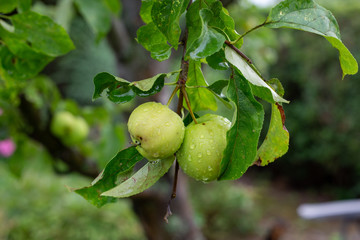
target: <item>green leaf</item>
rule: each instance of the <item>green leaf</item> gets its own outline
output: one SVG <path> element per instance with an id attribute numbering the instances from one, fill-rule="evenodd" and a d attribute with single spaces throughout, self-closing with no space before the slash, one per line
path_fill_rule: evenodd
<path id="1" fill-rule="evenodd" d="M 121 9 L 121 2 L 118 0 L 104 0 L 104 2 L 107 7 L 112 13 L 114 15 L 118 15 L 120 13 Z"/>
<path id="2" fill-rule="evenodd" d="M 242 75 L 235 70 L 235 74 L 230 80 L 227 93 L 228 98 L 235 104 L 236 110 L 231 128 L 227 133 L 227 144 L 221 164 L 221 174 L 218 180 L 233 180 L 241 177 L 245 172 L 253 163 L 256 157 L 259 138 L 263 123 L 264 113 L 262 105 L 255 100 L 248 82 Z"/>
<path id="3" fill-rule="evenodd" d="M 154 76 L 154 77 L 138 81 L 131 82 L 131 83 L 121 78 L 117 77 L 105 72 L 97 74 L 94 79 L 95 90 L 93 96 L 93 100 L 100 97 L 104 90 L 108 89 L 107 94 L 108 99 L 116 103 L 124 103 L 129 101 L 133 99 L 136 95 L 142 97 L 147 97 L 155 94 L 161 91 L 164 85 L 165 77 L 168 77 L 178 72 L 179 71 L 175 71 L 170 73 L 161 73 Z"/>
<path id="4" fill-rule="evenodd" d="M 201 1 L 198 0 L 191 5 L 186 15 L 187 20 L 188 32 L 188 39 L 186 52 L 187 56 L 195 60 L 198 60 L 202 58 L 205 58 L 219 51 L 225 41 L 224 35 L 220 33 L 209 25 L 209 23 L 214 17 L 213 13 L 208 9 L 201 9 Z"/>
<path id="5" fill-rule="evenodd" d="M 272 112 L 270 124 L 266 137 L 264 141 L 258 150 L 256 159 L 260 161 L 262 167 L 274 161 L 278 158 L 282 156 L 288 151 L 289 141 L 289 133 L 283 124 L 283 123 L 280 111 L 276 104 L 272 104 Z"/>
<path id="6" fill-rule="evenodd" d="M 281 96 L 283 97 L 285 93 L 284 87 L 282 85 L 279 79 L 275 78 L 273 78 L 268 81 L 267 80 L 267 84 L 271 86 L 276 92 L 277 93 Z"/>
<path id="7" fill-rule="evenodd" d="M 213 17 L 209 23 L 209 26 L 219 31 L 225 36 L 227 40 L 232 41 L 238 40 L 237 39 L 241 36 L 236 32 L 235 28 L 235 24 L 233 19 L 229 14 L 227 10 L 223 7 L 221 2 L 220 1 L 216 1 L 210 4 L 210 9 L 213 13 Z M 240 48 L 243 42 L 244 41 L 239 41 L 235 46 L 239 48 Z"/>
<path id="8" fill-rule="evenodd" d="M 218 80 L 206 88 L 210 91 L 228 108 L 231 109 L 232 107 L 229 100 L 226 96 L 222 94 L 222 90 L 226 87 L 228 86 L 229 82 L 228 80 Z"/>
<path id="9" fill-rule="evenodd" d="M 237 54 L 238 53 L 229 47 L 227 45 L 225 48 L 225 56 L 228 61 L 237 68 L 250 83 L 255 86 L 259 88 L 262 88 L 262 92 L 263 91 L 269 92 L 265 94 L 262 94 L 262 96 L 271 96 L 270 99 L 267 97 L 264 99 L 273 102 L 282 102 L 286 103 L 290 102 L 284 99 L 280 96 L 257 74 L 253 68 L 249 66 L 247 62 Z"/>
<path id="10" fill-rule="evenodd" d="M 24 80 L 31 78 L 37 75 L 53 58 L 47 56 L 33 51 L 25 53 L 31 57 L 27 58 L 20 57 L 14 54 L 5 46 L 0 46 L 0 68 L 4 71 L 0 71 L 2 78 L 7 79 L 10 77 L 11 79 Z"/>
<path id="11" fill-rule="evenodd" d="M 80 12 L 83 16 L 97 37 L 96 36 L 97 41 L 104 37 L 110 29 L 111 25 L 111 21 L 112 11 L 109 9 L 107 1 L 103 0 L 74 0 Z"/>
<path id="12" fill-rule="evenodd" d="M 229 82 L 229 80 L 219 80 L 215 82 L 209 86 L 208 85 L 208 89 L 212 90 L 215 93 L 219 95 L 221 95 L 224 88 L 228 86 Z"/>
<path id="13" fill-rule="evenodd" d="M 39 14 L 31 11 L 28 11 L 23 13 L 17 14 L 11 17 L 11 20 L 15 29 L 14 33 L 5 39 L 5 43 L 11 42 L 13 37 L 23 41 L 23 43 L 28 45 L 37 52 L 44 54 L 48 56 L 55 57 L 66 54 L 71 50 L 75 48 L 70 38 L 66 32 L 63 28 L 48 17 Z"/>
<path id="14" fill-rule="evenodd" d="M 119 84 L 128 85 L 131 83 L 121 78 L 118 78 L 108 73 L 104 72 L 97 74 L 94 78 L 95 92 L 94 90 L 93 99 L 94 100 L 100 97 L 101 97 L 101 93 L 106 89 L 110 88 L 115 89 Z"/>
<path id="15" fill-rule="evenodd" d="M 107 91 L 107 96 L 109 100 L 117 104 L 126 103 L 130 101 L 135 97 L 135 93 L 134 93 L 132 88 L 129 85 L 129 84 L 121 82 L 115 87 L 117 88 L 110 88 L 108 92 Z"/>
<path id="16" fill-rule="evenodd" d="M 225 56 L 224 51 L 222 48 L 221 50 L 217 52 L 212 55 L 207 57 L 206 60 L 209 66 L 213 68 L 213 69 L 220 70 L 226 70 L 230 67 L 229 66 L 227 62 Z"/>
<path id="17" fill-rule="evenodd" d="M 311 32 L 325 37 L 332 45 L 334 47 L 338 49 L 340 56 L 339 56 L 341 67 L 343 71 L 343 78 L 348 74 L 356 74 L 358 70 L 358 65 L 355 59 L 350 52 L 341 41 L 340 33 L 338 24 L 335 18 L 331 12 L 316 3 L 312 0 L 300 0 L 295 2 L 291 0 L 285 0 L 277 5 L 271 10 L 266 22 L 266 26 L 272 28 L 291 28 Z"/>
<path id="18" fill-rule="evenodd" d="M 20 13 L 30 10 L 32 2 L 32 0 L 17 0 L 18 2 L 18 10 Z"/>
<path id="19" fill-rule="evenodd" d="M 9 13 L 13 11 L 17 6 L 18 3 L 17 0 L 0 0 L 0 13 Z"/>
<path id="20" fill-rule="evenodd" d="M 208 85 L 202 73 L 201 68 L 201 63 L 198 61 L 190 60 L 189 63 L 188 73 L 186 85 L 191 87 L 192 86 L 198 86 L 195 88 L 186 88 L 186 92 L 188 93 L 189 100 L 193 111 L 206 110 L 210 110 L 217 111 L 217 106 L 216 101 L 214 95 L 206 88 Z M 184 99 L 184 106 L 188 107 L 187 106 Z M 201 85 L 203 87 L 197 87 Z"/>
<path id="21" fill-rule="evenodd" d="M 163 0 L 159 1 L 154 1 L 151 11 L 152 20 L 160 31 L 165 35 L 169 43 L 176 49 L 178 45 L 181 32 L 181 29 L 179 25 L 179 19 L 181 14 L 182 14 L 189 2 L 189 0 L 175 0 L 177 1 L 169 0 Z"/>
<path id="22" fill-rule="evenodd" d="M 132 88 L 135 93 L 139 96 L 144 97 L 150 96 L 160 92 L 164 85 L 165 79 L 166 76 L 167 78 L 167 74 L 161 73 L 162 74 L 158 74 L 151 78 L 145 79 L 140 81 L 136 81 L 132 83 Z"/>
<path id="23" fill-rule="evenodd" d="M 192 117 L 190 113 L 189 112 L 183 120 L 184 125 L 185 127 L 188 126 L 192 121 L 193 123 L 193 121 Z M 194 113 L 194 115 L 196 119 L 200 117 L 198 114 Z"/>
<path id="24" fill-rule="evenodd" d="M 135 146 L 127 148 L 121 151 L 107 164 L 105 168 L 100 174 L 92 183 L 90 186 L 73 190 L 77 193 L 82 196 L 91 203 L 99 208 L 107 203 L 110 203 L 116 201 L 116 199 L 111 197 L 102 196 L 101 194 L 113 188 L 119 184 L 125 181 L 130 175 L 130 171 L 134 166 L 138 162 L 144 158 L 137 151 Z"/>
<path id="25" fill-rule="evenodd" d="M 128 179 L 119 185 L 101 194 L 101 196 L 106 196 L 120 198 L 129 197 L 144 191 L 156 183 L 169 169 L 172 165 L 176 157 L 172 156 L 170 158 L 158 160 L 153 162 L 149 162 Z"/>
<path id="26" fill-rule="evenodd" d="M 148 24 L 141 27 L 137 30 L 137 39 L 140 44 L 147 50 L 151 52 L 151 57 L 156 60 L 161 61 L 165 60 L 169 58 L 171 53 L 171 48 L 172 47 L 167 44 L 167 39 L 160 31 L 155 25 L 153 22 L 148 23 Z"/>
<path id="27" fill-rule="evenodd" d="M 148 23 L 152 22 L 151 11 L 154 1 L 152 0 L 142 0 L 141 4 L 140 13 L 141 18 L 144 22 L 144 23 L 148 24 Z"/>
<path id="28" fill-rule="evenodd" d="M 273 104 L 276 103 L 273 98 L 272 92 L 267 89 L 268 88 L 261 87 L 251 84 L 252 91 L 254 95 L 269 102 Z M 265 82 L 265 83 L 275 91 L 278 95 L 282 97 L 284 94 L 284 89 L 281 83 L 278 79 L 274 78 L 266 82 Z"/>

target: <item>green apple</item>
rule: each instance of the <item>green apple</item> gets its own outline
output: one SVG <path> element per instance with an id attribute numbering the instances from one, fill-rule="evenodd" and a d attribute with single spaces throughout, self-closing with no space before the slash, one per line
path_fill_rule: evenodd
<path id="1" fill-rule="evenodd" d="M 67 111 L 61 111 L 55 113 L 54 117 L 51 123 L 51 130 L 53 134 L 61 139 L 65 144 L 69 145 L 73 144 L 77 144 L 85 140 L 89 132 L 89 128 L 87 122 L 81 117 L 76 117 L 71 113 Z"/>
<path id="2" fill-rule="evenodd" d="M 186 174 L 197 180 L 208 182 L 217 179 L 220 173 L 220 163 L 222 159 L 224 150 L 226 146 L 226 134 L 232 123 L 227 119 L 221 116 L 212 114 L 207 114 L 197 119 L 197 125 L 193 122 L 186 127 L 184 140 L 182 145 L 176 154 L 179 165 Z"/>
<path id="3" fill-rule="evenodd" d="M 74 118 L 76 119 L 75 120 L 73 124 L 74 129 L 72 132 L 72 133 L 67 140 L 67 142 L 71 144 L 75 144 L 83 142 L 87 137 L 89 133 L 89 127 L 86 121 L 82 117 L 78 116 Z"/>
<path id="4" fill-rule="evenodd" d="M 137 146 L 139 153 L 150 161 L 153 161 L 157 159 L 163 159 L 172 155 L 179 149 L 184 137 L 185 128 L 182 120 L 180 116 L 161 103 L 151 102 L 147 102 L 137 107 L 131 114 L 128 121 L 128 130 L 132 140 Z"/>

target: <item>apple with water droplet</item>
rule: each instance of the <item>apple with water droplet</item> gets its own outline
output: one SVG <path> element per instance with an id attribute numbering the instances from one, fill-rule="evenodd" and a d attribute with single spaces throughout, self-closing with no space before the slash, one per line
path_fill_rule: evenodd
<path id="1" fill-rule="evenodd" d="M 197 180 L 208 182 L 217 179 L 220 173 L 220 163 L 222 159 L 224 150 L 226 146 L 226 134 L 232 123 L 227 119 L 221 116 L 213 114 L 207 114 L 197 119 L 197 125 L 193 122 L 186 127 L 184 139 L 182 146 L 176 154 L 178 163 L 183 171 L 189 176 Z"/>
<path id="2" fill-rule="evenodd" d="M 138 145 L 137 149 L 139 153 L 150 161 L 167 158 L 175 153 L 179 149 L 184 137 L 185 129 L 183 122 L 180 116 L 166 106 L 155 102 L 147 102 L 137 107 L 131 114 L 128 121 L 128 131 L 133 142 Z"/>

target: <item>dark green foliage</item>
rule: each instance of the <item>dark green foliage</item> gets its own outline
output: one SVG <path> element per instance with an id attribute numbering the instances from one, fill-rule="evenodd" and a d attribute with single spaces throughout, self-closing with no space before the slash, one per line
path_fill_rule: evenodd
<path id="1" fill-rule="evenodd" d="M 233 78 L 230 80 L 227 94 L 229 98 L 236 106 L 236 119 L 231 128 L 227 133 L 227 144 L 221 164 L 221 172 L 219 180 L 233 180 L 239 178 L 244 174 L 248 167 L 252 165 L 255 160 L 260 133 L 263 124 L 264 114 L 263 108 L 261 104 L 257 102 L 252 94 L 250 86 L 248 82 L 240 73 L 236 72 Z"/>
<path id="2" fill-rule="evenodd" d="M 255 205 L 254 198 L 255 198 L 254 194 L 242 186 L 232 182 L 227 181 L 205 184 L 199 183 L 191 183 L 192 203 L 193 203 L 199 225 L 203 231 L 207 239 L 212 240 L 220 240 L 235 239 L 246 234 L 252 233 L 258 229 L 257 225 L 261 215 L 261 211 L 259 207 Z"/>
<path id="3" fill-rule="evenodd" d="M 360 135 L 360 110 L 359 106 L 360 100 L 360 81 L 359 74 L 347 78 L 343 81 L 338 80 L 341 76 L 340 67 L 333 50 L 330 45 L 324 45 L 321 38 L 298 32 L 289 33 L 282 31 L 278 39 L 291 39 L 291 41 L 283 42 L 279 60 L 271 69 L 272 74 L 282 79 L 287 79 L 283 83 L 286 90 L 286 95 L 291 102 L 291 106 L 285 106 L 287 114 L 287 126 L 293 138 L 290 142 L 289 151 L 272 169 L 276 175 L 286 176 L 295 186 L 326 189 L 343 196 L 360 196 L 360 166 L 359 157 Z M 359 35 L 359 16 L 355 12 L 338 18 L 342 26 L 344 42 L 352 48 L 355 58 L 359 59 L 360 55 L 359 45 L 355 43 Z"/>
<path id="4" fill-rule="evenodd" d="M 69 194 L 64 185 L 70 184 L 81 185 L 86 184 L 88 180 L 75 175 L 61 177 L 54 175 L 53 170 L 49 164 L 46 154 L 42 157 L 38 155 L 33 158 L 28 158 L 25 160 L 32 160 L 27 163 L 23 163 L 26 167 L 23 178 L 19 179 L 14 179 L 7 170 L 2 162 L 0 162 L 0 179 L 1 183 L 0 194 L 3 196 L 0 200 L 0 239 L 33 240 L 46 239 L 61 240 L 65 239 L 80 240 L 116 239 L 123 240 L 144 240 L 145 237 L 139 223 L 131 209 L 131 204 L 126 200 L 122 200 L 115 204 L 111 204 L 99 211 L 96 207 L 86 207 L 86 201 L 76 194 Z"/>

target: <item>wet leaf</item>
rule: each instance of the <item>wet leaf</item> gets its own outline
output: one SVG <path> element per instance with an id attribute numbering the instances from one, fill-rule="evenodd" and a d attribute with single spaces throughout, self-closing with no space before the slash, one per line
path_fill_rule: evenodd
<path id="1" fill-rule="evenodd" d="M 147 97 L 155 94 L 161 91 L 164 85 L 165 77 L 168 77 L 178 72 L 179 71 L 175 71 L 170 73 L 161 73 L 154 76 L 154 77 L 138 81 L 130 82 L 124 79 L 117 77 L 105 72 L 97 74 L 94 79 L 95 91 L 94 90 L 93 100 L 100 97 L 103 91 L 107 89 L 107 96 L 112 102 L 117 103 L 124 103 L 129 101 L 133 99 L 136 95 L 142 97 Z"/>
<path id="2" fill-rule="evenodd" d="M 164 85 L 165 78 L 169 75 L 162 73 L 154 76 L 154 77 L 138 81 L 132 83 L 132 88 L 137 95 L 143 97 L 145 97 L 150 96 L 159 92 L 160 92 Z"/>
<path id="3" fill-rule="evenodd" d="M 221 50 L 217 52 L 212 55 L 207 57 L 206 60 L 209 66 L 213 68 L 213 69 L 220 70 L 227 70 L 229 67 L 228 61 L 227 63 L 225 56 L 224 51 L 222 48 Z"/>
<path id="4" fill-rule="evenodd" d="M 106 89 L 115 89 L 120 85 L 125 85 L 125 86 L 130 84 L 130 82 L 120 78 L 118 78 L 106 72 L 104 72 L 97 74 L 94 78 L 95 92 L 94 90 L 93 99 L 94 100 L 100 97 L 101 97 L 101 93 Z"/>
<path id="5" fill-rule="evenodd" d="M 20 80 L 25 80 L 36 76 L 53 58 L 36 52 L 32 51 L 31 58 L 24 58 L 14 55 L 7 47 L 3 46 L 0 49 L 0 68 L 4 71 L 0 71 L 1 76 L 5 79 L 9 78 Z M 28 51 L 27 54 L 31 54 Z"/>
<path id="6" fill-rule="evenodd" d="M 189 30 L 188 35 L 188 40 L 187 44 L 186 55 L 195 60 L 198 60 L 202 58 L 205 58 L 219 51 L 225 41 L 224 35 L 220 33 L 216 30 L 208 25 L 209 23 L 214 17 L 213 13 L 208 9 L 202 9 L 201 1 L 195 1 L 190 7 L 186 15 L 187 19 L 187 25 Z"/>
<path id="7" fill-rule="evenodd" d="M 271 96 L 271 99 L 267 98 L 264 100 L 271 100 L 271 102 L 282 102 L 286 103 L 290 102 L 284 99 L 280 96 L 262 79 L 260 77 L 248 64 L 245 60 L 238 55 L 237 52 L 230 48 L 231 47 L 226 46 L 225 51 L 225 56 L 228 61 L 237 68 L 250 83 L 255 86 L 263 89 L 260 91 L 264 91 L 269 92 L 261 95 L 266 96 Z"/>
<path id="8" fill-rule="evenodd" d="M 27 11 L 13 16 L 12 15 L 11 20 L 15 29 L 13 34 L 6 38 L 5 42 L 11 41 L 11 38 L 16 38 L 22 40 L 24 44 L 29 45 L 35 51 L 43 54 L 49 56 L 54 57 L 62 55 L 67 53 L 71 50 L 75 48 L 70 38 L 66 32 L 63 28 L 48 17 L 39 14 L 31 11 Z"/>
<path id="9" fill-rule="evenodd" d="M 141 27 L 137 30 L 137 39 L 140 44 L 147 50 L 151 52 L 151 57 L 156 60 L 161 61 L 165 60 L 169 58 L 171 54 L 171 46 L 168 45 L 167 40 L 167 39 L 163 34 L 156 26 L 153 22 L 148 23 L 148 24 Z"/>
<path id="10" fill-rule="evenodd" d="M 137 151 L 135 146 L 133 146 L 120 151 L 106 166 L 96 179 L 94 180 L 90 186 L 73 190 L 77 193 L 83 197 L 92 204 L 98 207 L 105 205 L 106 203 L 110 203 L 116 201 L 116 198 L 111 197 L 103 196 L 101 194 L 115 187 L 125 181 L 131 175 L 131 171 L 135 164 L 144 158 Z"/>
<path id="11" fill-rule="evenodd" d="M 230 79 L 230 80 L 227 92 L 227 97 L 236 105 L 236 113 L 232 122 L 232 126 L 227 133 L 227 144 L 221 164 L 221 172 L 219 180 L 232 180 L 240 178 L 253 163 L 255 160 L 259 138 L 263 123 L 264 115 L 264 111 L 262 105 L 256 101 L 253 95 L 248 81 L 239 73 L 235 70 L 234 77 Z"/>
<path id="12" fill-rule="evenodd" d="M 192 86 L 198 86 L 195 88 L 186 88 L 192 109 L 193 111 L 206 110 L 210 110 L 217 111 L 217 104 L 214 95 L 206 88 L 208 85 L 202 73 L 201 68 L 201 63 L 197 61 L 191 60 L 190 59 L 189 64 L 187 81 L 186 85 L 191 87 Z M 187 107 L 185 100 L 184 101 L 184 106 Z"/>
<path id="13" fill-rule="evenodd" d="M 176 157 L 172 156 L 170 158 L 158 160 L 153 162 L 149 162 L 143 167 L 135 173 L 128 179 L 119 185 L 101 194 L 101 196 L 107 196 L 111 197 L 122 198 L 132 196 L 141 192 L 147 189 L 157 182 L 169 169 L 172 165 Z"/>
<path id="14" fill-rule="evenodd" d="M 229 100 L 226 96 L 222 94 L 223 89 L 228 86 L 229 82 L 229 80 L 218 80 L 206 88 L 210 91 L 228 108 L 231 109 L 232 107 Z"/>
<path id="15" fill-rule="evenodd" d="M 278 158 L 282 156 L 288 151 L 289 141 L 289 133 L 283 124 L 283 123 L 280 111 L 276 104 L 272 104 L 272 111 L 270 125 L 266 137 L 264 141 L 258 150 L 256 159 L 260 161 L 262 167 L 274 161 Z"/>
<path id="16" fill-rule="evenodd" d="M 161 1 L 155 1 L 152 6 L 151 11 L 152 20 L 156 26 L 164 35 L 169 43 L 176 49 L 178 45 L 181 32 L 181 29 L 179 25 L 179 19 L 181 15 L 184 11 L 190 0 L 175 0 L 177 1 L 169 0 L 163 0 Z"/>
<path id="17" fill-rule="evenodd" d="M 285 0 L 272 8 L 266 22 L 266 26 L 272 28 L 291 28 L 314 33 L 325 37 L 332 45 L 334 47 L 338 49 L 340 56 L 340 62 L 343 73 L 343 78 L 348 74 L 356 74 L 358 70 L 358 65 L 355 59 L 350 52 L 341 41 L 340 33 L 338 24 L 332 13 L 312 0 L 298 0 L 300 1 Z"/>

